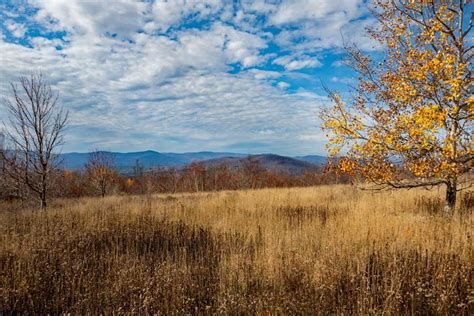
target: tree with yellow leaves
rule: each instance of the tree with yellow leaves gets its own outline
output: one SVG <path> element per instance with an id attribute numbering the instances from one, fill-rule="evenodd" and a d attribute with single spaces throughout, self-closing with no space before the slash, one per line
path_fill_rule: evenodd
<path id="1" fill-rule="evenodd" d="M 328 146 L 330 154 L 340 156 L 338 169 L 355 177 L 360 177 L 374 184 L 376 189 L 426 187 L 442 185 L 446 187 L 445 213 L 451 215 L 455 207 L 457 192 L 466 188 L 466 183 L 460 183 L 462 175 L 470 172 L 473 166 L 474 151 L 472 145 L 474 106 L 472 74 L 472 59 L 474 52 L 472 32 L 472 5 L 465 0 L 449 1 L 426 1 L 374 0 L 373 13 L 379 22 L 378 28 L 367 31 L 369 35 L 384 46 L 384 59 L 380 60 L 364 54 L 353 45 L 347 45 L 348 63 L 358 74 L 358 84 L 352 91 L 350 101 L 346 102 L 335 92 L 327 90 L 335 106 L 321 110 L 323 129 L 327 131 L 329 142 Z"/>

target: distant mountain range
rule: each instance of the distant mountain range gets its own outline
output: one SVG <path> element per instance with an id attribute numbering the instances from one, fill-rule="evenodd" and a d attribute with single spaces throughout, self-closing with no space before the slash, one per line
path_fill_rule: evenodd
<path id="1" fill-rule="evenodd" d="M 203 162 L 207 165 L 217 165 L 223 163 L 227 163 L 232 167 L 238 167 L 242 162 L 249 155 L 237 153 L 221 152 L 211 152 L 207 151 L 201 152 L 179 153 L 162 153 L 150 150 L 149 151 L 122 153 L 114 152 L 107 152 L 114 156 L 116 166 L 122 172 L 130 172 L 137 163 L 147 169 L 151 169 L 159 167 L 174 167 L 179 168 L 184 166 L 193 162 Z M 325 163 L 327 157 L 313 155 L 293 157 L 289 157 L 271 154 L 262 154 L 258 155 L 251 155 L 252 159 L 256 160 L 261 166 L 267 170 L 290 173 L 293 174 L 299 174 L 309 169 L 313 169 L 317 166 Z M 65 153 L 61 155 L 63 167 L 67 169 L 78 170 L 83 169 L 89 157 L 90 153 Z"/>
<path id="2" fill-rule="evenodd" d="M 325 158 L 321 157 L 323 161 L 316 162 L 314 157 L 305 158 L 309 161 L 304 160 L 302 156 L 300 159 L 289 157 L 272 154 L 261 154 L 259 155 L 254 155 L 250 156 L 250 161 L 258 163 L 258 165 L 269 171 L 295 175 L 300 175 L 307 171 L 316 170 L 317 166 L 324 162 Z M 206 165 L 218 165 L 225 164 L 236 169 L 244 165 L 249 156 L 244 157 L 225 157 L 205 160 Z"/>

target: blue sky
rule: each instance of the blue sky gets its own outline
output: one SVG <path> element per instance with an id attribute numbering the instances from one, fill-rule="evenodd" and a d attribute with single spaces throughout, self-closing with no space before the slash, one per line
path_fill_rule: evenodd
<path id="1" fill-rule="evenodd" d="M 33 71 L 41 71 L 60 94 L 61 104 L 70 111 L 70 122 L 63 151 L 86 151 L 97 149 L 120 151 L 155 150 L 165 152 L 184 152 L 205 150 L 250 153 L 275 153 L 287 155 L 325 154 L 325 138 L 317 118 L 319 108 L 328 104 L 320 83 L 344 91 L 355 79 L 350 70 L 341 63 L 344 56 L 342 48 L 343 40 L 353 42 L 366 52 L 377 50 L 378 46 L 365 36 L 365 27 L 376 25 L 369 13 L 366 1 L 356 0 L 246 1 L 182 1 L 148 1 L 116 0 L 104 1 L 70 0 L 0 0 L 0 95 L 9 97 L 8 83 L 19 75 Z M 0 117 L 4 121 L 6 113 L 2 107 Z"/>

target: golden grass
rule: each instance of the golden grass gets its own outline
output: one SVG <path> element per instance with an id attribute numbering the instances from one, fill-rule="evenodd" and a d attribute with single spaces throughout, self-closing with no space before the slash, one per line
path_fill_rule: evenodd
<path id="1" fill-rule="evenodd" d="M 469 314 L 474 299 L 473 276 L 472 212 L 448 220 L 432 213 L 442 192 L 419 190 L 376 193 L 361 191 L 349 186 L 323 186 L 310 188 L 272 189 L 210 193 L 143 196 L 115 196 L 102 199 L 90 198 L 56 201 L 54 206 L 46 212 L 0 212 L 0 306 L 2 310 L 34 313 L 93 312 L 217 313 L 317 313 L 358 314 L 377 313 Z"/>

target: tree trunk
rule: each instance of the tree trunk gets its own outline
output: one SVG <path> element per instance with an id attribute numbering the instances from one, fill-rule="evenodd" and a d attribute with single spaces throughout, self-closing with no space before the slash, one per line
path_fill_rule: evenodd
<path id="1" fill-rule="evenodd" d="M 47 205 L 46 196 L 45 194 L 41 194 L 40 201 L 40 209 L 42 210 L 46 209 Z"/>
<path id="2" fill-rule="evenodd" d="M 457 194 L 456 185 L 456 180 L 450 180 L 447 184 L 446 190 L 445 207 L 444 212 L 445 210 L 445 216 L 449 217 L 453 217 L 452 216 L 454 212 L 456 201 L 456 192 Z"/>
<path id="3" fill-rule="evenodd" d="M 40 206 L 42 210 L 46 209 L 47 205 L 47 196 L 48 184 L 47 186 L 48 180 L 46 167 L 43 166 L 43 172 L 41 182 L 41 195 L 40 193 L 41 204 Z"/>

